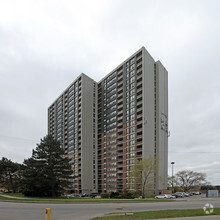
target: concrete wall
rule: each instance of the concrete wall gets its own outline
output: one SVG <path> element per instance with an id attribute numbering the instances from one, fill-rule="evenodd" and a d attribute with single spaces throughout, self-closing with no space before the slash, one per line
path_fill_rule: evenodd
<path id="1" fill-rule="evenodd" d="M 148 158 L 150 155 L 154 155 L 154 61 L 153 59 L 147 51 L 143 47 L 143 70 L 142 74 L 143 80 L 143 110 L 143 144 L 142 148 L 143 150 L 143 154 L 142 154 L 144 158 Z"/>
<path id="2" fill-rule="evenodd" d="M 82 136 L 81 153 L 82 151 L 81 160 L 81 178 L 82 192 L 92 192 L 93 188 L 93 91 L 94 81 L 85 75 L 82 75 L 82 121 L 81 125 L 82 125 L 81 129 L 82 133 L 81 138 Z"/>
<path id="3" fill-rule="evenodd" d="M 157 61 L 155 66 L 156 68 L 156 116 L 157 114 L 156 121 L 156 149 L 157 155 L 159 159 L 158 168 L 158 179 L 157 188 L 160 189 L 166 189 L 167 185 L 168 161 L 168 73 L 161 63 L 160 61 Z"/>
<path id="4" fill-rule="evenodd" d="M 208 197 L 218 197 L 219 195 L 219 191 L 217 190 L 208 190 Z"/>

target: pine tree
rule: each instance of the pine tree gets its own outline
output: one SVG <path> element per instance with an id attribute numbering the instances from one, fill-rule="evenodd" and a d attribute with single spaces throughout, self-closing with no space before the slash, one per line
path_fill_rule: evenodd
<path id="1" fill-rule="evenodd" d="M 36 150 L 33 150 L 32 157 L 24 161 L 24 166 L 25 166 L 23 174 L 23 179 L 24 177 L 23 184 L 24 182 L 23 189 L 23 194 L 31 196 L 52 196 L 54 197 L 59 195 L 65 190 L 69 188 L 72 182 L 72 172 L 71 168 L 70 161 L 67 157 L 64 157 L 64 150 L 60 146 L 60 142 L 56 140 L 50 135 L 48 135 L 42 139 L 40 144 L 37 145 Z"/>
<path id="2" fill-rule="evenodd" d="M 13 162 L 10 160 L 4 157 L 3 156 L 1 161 L 0 159 L 0 186 L 7 189 L 8 191 L 12 191 L 13 193 L 17 192 L 20 186 L 21 176 L 21 164 Z"/>

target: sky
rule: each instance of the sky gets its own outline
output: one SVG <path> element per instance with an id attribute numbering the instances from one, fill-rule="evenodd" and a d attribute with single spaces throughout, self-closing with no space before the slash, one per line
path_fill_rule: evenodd
<path id="1" fill-rule="evenodd" d="M 220 123 L 220 75 L 218 67 L 220 55 L 220 1 L 216 0 L 97 0 L 90 1 L 86 0 L 0 0 L 0 157 L 6 157 L 12 161 L 22 163 L 24 159 L 31 157 L 32 151 L 40 141 L 47 133 L 47 109 L 52 103 L 75 79 L 82 72 L 97 81 L 101 79 L 139 49 L 144 46 L 156 61 L 160 60 L 169 73 L 169 128 L 170 132 L 169 143 L 169 160 L 168 169 L 171 176 L 171 162 L 175 162 L 174 173 L 187 169 L 208 174 L 206 179 L 214 185 L 220 185 Z"/>

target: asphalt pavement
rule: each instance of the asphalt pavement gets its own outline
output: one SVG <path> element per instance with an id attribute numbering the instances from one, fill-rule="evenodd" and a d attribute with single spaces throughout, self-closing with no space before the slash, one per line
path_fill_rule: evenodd
<path id="1" fill-rule="evenodd" d="M 66 204 L 44 203 L 39 203 L 17 202 L 0 202 L 0 220 L 13 220 L 11 219 L 21 220 L 25 219 L 38 220 L 45 219 L 44 208 L 51 208 L 51 220 L 88 220 L 94 217 L 101 216 L 108 213 L 125 212 L 150 211 L 157 210 L 180 209 L 201 209 L 207 204 L 212 204 L 214 208 L 216 207 L 220 207 L 220 198 L 214 198 L 194 197 L 181 199 L 171 202 L 152 202 L 146 203 L 142 202 L 138 203 L 76 203 Z M 203 220 L 207 219 L 214 220 L 216 216 L 210 216 L 206 215 L 208 216 L 195 218 L 196 217 L 187 218 L 191 220 L 195 219 L 197 220 L 201 219 Z M 220 219 L 219 215 L 216 219 Z M 179 217 L 178 220 L 182 220 Z M 184 220 L 188 220 L 185 217 Z"/>

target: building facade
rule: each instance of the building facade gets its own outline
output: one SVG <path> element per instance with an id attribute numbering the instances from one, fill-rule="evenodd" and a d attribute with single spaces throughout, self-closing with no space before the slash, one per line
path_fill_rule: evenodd
<path id="1" fill-rule="evenodd" d="M 89 193 L 98 191 L 97 160 L 97 83 L 93 80 L 84 74 L 81 74 L 59 97 L 48 109 L 48 133 L 60 141 L 61 145 L 65 151 L 65 155 L 71 160 L 71 164 L 73 171 L 73 192 L 85 192 Z"/>
<path id="2" fill-rule="evenodd" d="M 151 156 L 158 158 L 158 168 L 155 175 L 161 177 L 155 180 L 154 186 L 156 190 L 162 190 L 167 188 L 168 144 L 168 73 L 159 60 L 156 63 L 147 50 L 143 47 L 116 68 L 98 83 L 83 74 L 78 77 L 48 109 L 48 132 L 61 141 L 62 146 L 65 150 L 66 154 L 71 160 L 75 178 L 73 190 L 76 192 L 112 192 L 121 191 L 124 189 L 134 189 L 134 185 L 129 182 L 130 172 L 133 168 L 134 164 L 136 158 L 147 158 Z M 74 90 L 70 89 L 74 86 Z"/>

